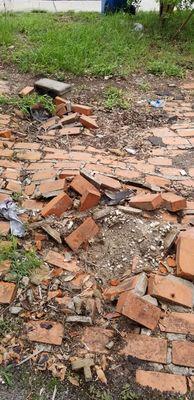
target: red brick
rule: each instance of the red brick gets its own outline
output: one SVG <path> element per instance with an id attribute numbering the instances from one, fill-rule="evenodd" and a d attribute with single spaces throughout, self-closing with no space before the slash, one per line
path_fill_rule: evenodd
<path id="1" fill-rule="evenodd" d="M 37 150 L 40 148 L 40 144 L 39 143 L 31 142 L 16 142 L 14 145 L 14 149 L 18 149 Z"/>
<path id="2" fill-rule="evenodd" d="M 141 161 L 139 161 L 135 164 L 135 168 L 139 171 L 144 174 L 153 174 L 155 171 L 155 166 L 150 164 L 147 161 L 146 163 Z"/>
<path id="3" fill-rule="evenodd" d="M 188 313 L 168 312 L 170 313 L 165 314 L 162 316 L 159 324 L 161 332 L 162 331 L 171 333 L 184 334 L 189 334 L 194 335 L 194 314 Z"/>
<path id="4" fill-rule="evenodd" d="M 0 147 L 1 149 L 5 149 L 5 147 L 11 149 L 13 147 L 14 143 L 5 139 L 1 139 L 0 137 Z"/>
<path id="5" fill-rule="evenodd" d="M 120 354 L 127 356 L 131 356 L 141 360 L 149 361 L 153 362 L 166 364 L 167 360 L 167 340 L 146 336 L 148 335 L 133 334 L 129 334 L 127 337 L 127 344 L 120 352 Z"/>
<path id="6" fill-rule="evenodd" d="M 36 186 L 34 183 L 30 183 L 32 184 L 25 186 L 25 190 L 24 190 L 26 195 L 29 196 L 30 196 L 34 193 Z"/>
<path id="7" fill-rule="evenodd" d="M 84 331 L 83 335 L 81 339 L 82 342 L 89 352 L 93 353 L 102 354 L 107 354 L 110 352 L 109 351 L 106 347 L 106 345 L 110 342 L 114 335 L 113 331 L 109 329 L 105 329 L 101 327 L 88 327 L 84 329 Z"/>
<path id="8" fill-rule="evenodd" d="M 77 251 L 79 248 L 81 246 L 88 242 L 88 241 L 98 234 L 99 230 L 99 227 L 91 217 L 88 217 L 80 226 L 67 237 L 66 236 L 65 241 L 68 245 L 73 251 Z"/>
<path id="9" fill-rule="evenodd" d="M 11 198 L 10 197 L 9 195 L 4 193 L 0 193 L 0 202 L 4 202 L 3 201 Z"/>
<path id="10" fill-rule="evenodd" d="M 176 168 L 166 168 L 161 167 L 160 169 L 160 173 L 165 176 L 169 177 L 174 176 L 178 176 L 182 175 L 180 173 L 180 169 Z"/>
<path id="11" fill-rule="evenodd" d="M 19 152 L 18 151 L 16 155 L 19 160 L 35 162 L 40 160 L 41 158 L 41 153 L 38 151 L 27 151 L 29 150 L 25 151 L 26 150 Z"/>
<path id="12" fill-rule="evenodd" d="M 187 210 L 194 210 L 194 201 L 187 201 Z"/>
<path id="13" fill-rule="evenodd" d="M 48 180 L 44 181 L 40 184 L 39 189 L 40 193 L 44 196 L 48 196 L 55 192 L 62 191 L 64 191 L 67 187 L 65 179 L 60 179 L 58 180 Z"/>
<path id="14" fill-rule="evenodd" d="M 34 200 L 26 200 L 22 203 L 22 207 L 29 210 L 41 210 L 43 207 L 44 205 L 45 204 L 40 201 Z"/>
<path id="15" fill-rule="evenodd" d="M 194 90 L 194 81 L 190 80 L 190 82 L 187 82 L 182 85 L 182 88 L 186 90 Z"/>
<path id="16" fill-rule="evenodd" d="M 151 176 L 146 176 L 145 180 L 147 184 L 155 185 L 159 187 L 163 187 L 170 186 L 170 180 L 160 177 L 156 176 L 153 176 L 149 175 Z"/>
<path id="17" fill-rule="evenodd" d="M 73 177 L 74 176 L 79 175 L 79 171 L 77 170 L 63 170 L 65 171 L 61 171 L 59 174 L 59 178 L 62 179 L 69 177 Z"/>
<path id="18" fill-rule="evenodd" d="M 176 365 L 191 367 L 194 367 L 194 344 L 193 342 L 185 341 L 173 341 L 172 344 L 172 362 Z"/>
<path id="19" fill-rule="evenodd" d="M 148 290 L 148 294 L 159 299 L 168 301 L 177 304 L 182 305 L 188 307 L 193 307 L 193 301 L 194 287 L 192 283 L 177 277 L 171 275 L 165 276 L 156 275 L 150 277 L 149 281 Z"/>
<path id="20" fill-rule="evenodd" d="M 172 161 L 171 158 L 161 157 L 150 157 L 148 160 L 149 163 L 157 166 L 159 165 L 170 166 L 172 165 Z"/>
<path id="21" fill-rule="evenodd" d="M 71 272 L 78 272 L 79 270 L 79 268 L 75 261 L 73 260 L 69 262 L 65 261 L 64 256 L 64 255 L 51 250 L 49 250 L 44 260 L 52 265 L 56 266 L 54 267 L 63 268 L 61 269 L 67 270 Z"/>
<path id="22" fill-rule="evenodd" d="M 183 137 L 193 137 L 194 135 L 194 128 L 189 128 L 191 129 L 180 129 L 177 131 L 180 136 Z"/>
<path id="23" fill-rule="evenodd" d="M 173 137 L 165 137 L 162 139 L 164 144 L 171 146 L 190 145 L 189 144 L 188 140 L 181 137 L 175 136 Z"/>
<path id="24" fill-rule="evenodd" d="M 0 281 L 0 304 L 10 304 L 13 300 L 15 296 L 16 292 L 16 285 L 13 283 L 6 282 L 2 281 Z"/>
<path id="25" fill-rule="evenodd" d="M 97 191 L 99 193 L 97 190 L 90 182 L 80 175 L 78 176 L 76 176 L 71 183 L 70 186 L 72 189 L 81 195 L 83 195 L 88 191 Z"/>
<path id="26" fill-rule="evenodd" d="M 136 373 L 136 383 L 137 383 L 143 386 L 148 387 L 147 386 L 154 390 L 157 390 L 161 392 L 173 392 L 182 394 L 186 394 L 187 392 L 187 383 L 186 378 L 185 376 L 177 375 L 166 373 L 150 371 L 137 370 Z"/>
<path id="27" fill-rule="evenodd" d="M 111 174 L 113 173 L 113 169 L 107 166 L 106 166 L 99 164 L 86 164 L 85 167 L 87 170 L 95 171 L 93 172 L 98 172 L 106 174 Z"/>
<path id="28" fill-rule="evenodd" d="M 33 342 L 38 342 L 55 345 L 61 345 L 62 343 L 63 338 L 64 334 L 64 326 L 60 323 L 59 323 L 52 321 L 38 320 L 40 321 L 31 321 L 26 324 L 26 328 L 27 334 L 28 339 Z"/>
<path id="29" fill-rule="evenodd" d="M 21 97 L 24 97 L 34 92 L 34 87 L 30 86 L 26 86 L 26 87 L 22 89 L 19 93 L 20 98 Z"/>
<path id="30" fill-rule="evenodd" d="M 174 212 L 185 209 L 186 207 L 186 199 L 171 192 L 167 192 L 169 193 L 162 193 L 162 198 L 164 203 L 163 203 L 165 208 L 169 211 Z"/>
<path id="31" fill-rule="evenodd" d="M 128 179 L 135 179 L 140 177 L 142 175 L 137 171 L 127 170 L 116 168 L 115 173 L 117 176 L 122 177 Z"/>
<path id="32" fill-rule="evenodd" d="M 152 132 L 154 136 L 163 137 L 161 138 L 172 136 L 176 135 L 175 134 L 172 130 L 167 127 L 158 127 L 160 128 L 155 128 L 149 131 Z"/>
<path id="33" fill-rule="evenodd" d="M 83 163 L 79 161 L 75 162 L 77 161 L 58 161 L 55 166 L 56 169 L 60 169 L 60 170 L 64 168 L 64 169 L 71 170 L 79 170 L 82 164 Z"/>
<path id="34" fill-rule="evenodd" d="M 118 298 L 121 293 L 125 292 L 130 290 L 137 291 L 138 289 L 139 284 L 141 284 L 141 274 L 137 274 L 137 275 L 124 279 L 123 281 L 115 286 L 113 286 L 106 288 L 103 292 L 103 298 L 106 300 L 112 301 Z"/>
<path id="35" fill-rule="evenodd" d="M 60 136 L 73 135 L 79 135 L 81 131 L 80 128 L 81 127 L 66 127 L 61 129 L 60 128 L 59 134 Z"/>
<path id="36" fill-rule="evenodd" d="M 81 123 L 85 128 L 90 129 L 98 129 L 98 125 L 95 120 L 95 119 L 88 116 L 82 115 L 81 114 L 80 121 Z"/>
<path id="37" fill-rule="evenodd" d="M 12 134 L 11 130 L 7 128 L 8 129 L 0 129 L 0 137 L 1 137 L 5 138 L 10 139 Z"/>
<path id="38" fill-rule="evenodd" d="M 83 105 L 72 103 L 72 111 L 80 114 L 83 114 L 87 116 L 93 115 L 92 114 L 93 111 L 91 107 Z"/>
<path id="39" fill-rule="evenodd" d="M 0 264 L 0 276 L 3 275 L 4 275 L 8 272 L 10 271 L 11 265 L 11 261 L 9 260 L 3 260 L 5 261 L 1 261 Z"/>
<path id="40" fill-rule="evenodd" d="M 61 118 L 67 113 L 67 109 L 66 104 L 62 103 L 57 105 L 56 106 L 56 115 Z"/>
<path id="41" fill-rule="evenodd" d="M 101 195 L 99 191 L 95 188 L 91 190 L 91 189 L 85 191 L 81 198 L 79 211 L 84 211 L 88 209 L 92 208 L 98 205 L 100 201 Z"/>
<path id="42" fill-rule="evenodd" d="M 194 145 L 194 138 L 190 138 L 189 141 L 192 146 Z"/>
<path id="43" fill-rule="evenodd" d="M 189 168 L 189 174 L 193 179 L 194 177 L 194 168 Z"/>
<path id="44" fill-rule="evenodd" d="M 56 96 L 54 100 L 54 104 L 56 105 L 63 104 L 67 104 L 67 100 L 59 96 Z"/>
<path id="45" fill-rule="evenodd" d="M 8 168 L 5 170 L 4 171 L 2 175 L 2 178 L 9 179 L 17 180 L 20 176 L 20 172 L 17 170 L 9 168 Z"/>
<path id="46" fill-rule="evenodd" d="M 184 179 L 186 180 L 182 180 L 181 183 L 182 185 L 187 187 L 192 188 L 194 187 L 194 179 Z"/>
<path id="47" fill-rule="evenodd" d="M 102 175 L 96 173 L 94 176 L 94 180 L 95 178 L 102 189 L 115 190 L 120 190 L 122 186 L 121 187 L 121 183 L 118 180 Z"/>
<path id="48" fill-rule="evenodd" d="M 51 129 L 52 127 L 53 126 L 58 123 L 59 119 L 60 118 L 56 116 L 51 118 L 50 118 L 45 122 L 42 124 L 40 128 L 44 129 L 45 131 Z"/>
<path id="49" fill-rule="evenodd" d="M 11 158 L 13 155 L 13 150 L 7 149 L 3 149 L 1 150 L 0 148 L 0 157 L 4 157 Z"/>
<path id="50" fill-rule="evenodd" d="M 177 275 L 184 278 L 193 280 L 194 278 L 194 228 L 190 228 L 184 232 L 181 232 L 178 237 L 177 246 L 176 257 L 177 271 Z"/>
<path id="51" fill-rule="evenodd" d="M 49 179 L 55 178 L 57 171 L 55 170 L 57 169 L 52 168 L 45 170 L 39 170 L 36 172 L 34 174 L 32 178 L 33 181 L 41 181 Z"/>
<path id="52" fill-rule="evenodd" d="M 6 188 L 7 189 L 14 193 L 21 193 L 22 187 L 21 188 L 21 183 L 17 181 L 13 180 L 9 180 L 7 185 Z"/>
<path id="53" fill-rule="evenodd" d="M 44 170 L 48 170 L 46 169 L 51 168 L 53 167 L 53 163 L 51 162 L 37 162 L 36 164 L 34 163 L 30 164 L 26 169 L 29 171 Z"/>
<path id="54" fill-rule="evenodd" d="M 59 217 L 66 211 L 71 208 L 72 204 L 72 201 L 70 197 L 65 193 L 61 193 L 50 201 L 50 202 L 45 205 L 41 212 L 42 217 L 46 217 L 50 215 L 55 215 L 58 217 Z"/>
<path id="55" fill-rule="evenodd" d="M 177 216 L 175 214 L 171 214 L 168 212 L 162 212 L 161 216 L 164 222 L 165 221 L 175 223 L 177 223 Z"/>
<path id="56" fill-rule="evenodd" d="M 60 122 L 60 124 L 64 125 L 75 122 L 78 118 L 78 114 L 76 113 L 71 113 L 61 119 Z"/>
<path id="57" fill-rule="evenodd" d="M 10 223 L 7 221 L 0 221 L 0 235 L 3 236 L 7 236 L 9 232 L 10 228 Z"/>
<path id="58" fill-rule="evenodd" d="M 13 161 L 8 160 L 4 160 L 0 159 L 0 167 L 9 168 L 20 170 L 21 168 L 21 163 Z"/>
<path id="59" fill-rule="evenodd" d="M 154 210 L 160 207 L 162 203 L 162 198 L 160 194 L 147 194 L 141 195 L 141 194 L 131 198 L 131 199 L 129 202 L 130 206 L 131 206 L 145 210 Z"/>
<path id="60" fill-rule="evenodd" d="M 143 299 L 137 295 L 136 295 L 131 292 L 125 292 L 120 295 L 117 305 L 116 311 L 124 315 L 130 319 L 148 328 L 153 330 L 157 327 L 161 312 L 159 308 Z"/>

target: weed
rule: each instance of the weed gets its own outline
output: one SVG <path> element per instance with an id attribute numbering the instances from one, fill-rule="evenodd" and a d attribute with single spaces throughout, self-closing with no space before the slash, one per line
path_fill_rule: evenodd
<path id="1" fill-rule="evenodd" d="M 127 385 L 124 385 L 119 398 L 121 400 L 138 400 L 139 398 L 138 394 L 131 390 L 131 388 L 129 384 L 125 384 Z"/>
<path id="2" fill-rule="evenodd" d="M 146 92 L 150 90 L 150 86 L 148 82 L 141 82 L 139 85 L 140 90 L 143 90 L 141 91 Z"/>
<path id="3" fill-rule="evenodd" d="M 111 86 L 107 88 L 104 95 L 106 100 L 105 101 L 105 107 L 109 109 L 118 108 L 126 109 L 129 105 L 125 98 L 124 93 L 125 92 L 121 89 L 117 89 L 119 88 Z"/>
<path id="4" fill-rule="evenodd" d="M 162 61 L 152 61 L 154 62 L 150 62 L 148 66 L 148 71 L 155 75 L 172 76 L 183 77 L 184 73 L 183 69 L 179 66 L 173 63 L 174 62 Z"/>
<path id="5" fill-rule="evenodd" d="M 4 319 L 0 319 L 0 337 L 4 337 L 5 335 L 10 333 L 15 332 L 15 333 L 20 331 L 21 325 L 21 319 L 18 317 L 12 319 L 10 315 L 10 319 L 9 317 L 5 317 Z"/>
<path id="6" fill-rule="evenodd" d="M 37 256 L 33 249 L 28 251 L 22 249 L 19 251 L 17 247 L 17 240 L 12 236 L 10 242 L 6 242 L 0 241 L 0 262 L 8 259 L 11 260 L 11 266 L 10 273 L 6 276 L 6 280 L 19 282 L 23 276 L 29 276 L 32 271 L 33 270 L 41 266 L 42 262 Z"/>
<path id="7" fill-rule="evenodd" d="M 112 395 L 107 391 L 102 391 L 97 388 L 93 385 L 89 387 L 89 391 L 90 393 L 91 399 L 98 400 L 112 400 Z"/>
<path id="8" fill-rule="evenodd" d="M 51 114 L 53 113 L 55 108 L 53 103 L 52 98 L 47 95 L 39 95 L 36 93 L 29 95 L 21 98 L 16 96 L 14 97 L 9 98 L 4 96 L 0 96 L 0 105 L 8 105 L 12 106 L 17 107 L 23 112 L 24 115 L 29 114 L 30 109 L 37 104 L 39 104 L 47 111 Z"/>
<path id="9" fill-rule="evenodd" d="M 12 199 L 16 202 L 18 202 L 20 199 L 22 195 L 22 193 L 20 192 L 16 192 L 12 194 Z"/>
<path id="10" fill-rule="evenodd" d="M 12 386 L 13 384 L 13 375 L 12 368 L 14 368 L 10 365 L 9 365 L 5 367 L 0 367 L 0 376 L 5 383 L 9 386 Z"/>

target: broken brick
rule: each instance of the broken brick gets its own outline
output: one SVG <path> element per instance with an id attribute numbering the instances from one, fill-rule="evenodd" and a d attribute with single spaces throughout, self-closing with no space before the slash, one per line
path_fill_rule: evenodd
<path id="1" fill-rule="evenodd" d="M 49 168 L 46 170 L 39 170 L 36 172 L 34 174 L 32 178 L 33 183 L 35 181 L 39 181 L 48 180 L 54 178 L 55 178 L 56 174 L 56 170 L 53 168 Z"/>
<path id="2" fill-rule="evenodd" d="M 22 150 L 24 151 L 17 152 L 17 154 L 16 155 L 19 160 L 35 162 L 40 160 L 41 158 L 41 153 L 38 151 L 30 151 L 26 150 L 28 151 Z"/>
<path id="3" fill-rule="evenodd" d="M 149 278 L 148 289 L 148 294 L 159 299 L 168 301 L 177 304 L 182 305 L 188 307 L 192 307 L 193 303 L 194 287 L 192 283 L 180 278 L 171 275 L 163 276 L 156 275 Z"/>
<path id="4" fill-rule="evenodd" d="M 146 335 L 136 334 L 129 334 L 127 337 L 127 344 L 120 352 L 121 355 L 131 356 L 141 360 L 149 361 L 158 363 L 167 364 L 167 340 L 153 337 L 150 337 Z"/>
<path id="5" fill-rule="evenodd" d="M 61 119 L 60 122 L 61 125 L 64 125 L 69 124 L 75 122 L 78 118 L 78 114 L 76 113 L 71 113 Z"/>
<path id="6" fill-rule="evenodd" d="M 154 210 L 160 207 L 162 203 L 162 198 L 160 194 L 141 194 L 131 198 L 129 202 L 130 206 L 131 206 L 145 210 Z"/>
<path id="7" fill-rule="evenodd" d="M 173 392 L 182 394 L 186 394 L 187 392 L 187 384 L 186 377 L 184 376 L 171 374 L 167 373 L 157 372 L 151 371 L 137 370 L 136 373 L 136 383 L 143 386 L 148 387 L 149 387 L 153 390 L 157 390 L 163 392 Z"/>
<path id="8" fill-rule="evenodd" d="M 82 196 L 81 198 L 79 211 L 84 211 L 86 210 L 94 207 L 97 206 L 100 200 L 101 196 L 100 192 L 95 188 L 94 189 L 90 190 L 92 189 L 86 190 L 86 191 Z"/>
<path id="9" fill-rule="evenodd" d="M 0 281 L 0 304 L 10 304 L 13 300 L 15 296 L 16 292 L 16 284 L 8 282 Z"/>
<path id="10" fill-rule="evenodd" d="M 5 138 L 10 139 L 12 134 L 11 130 L 7 128 L 8 129 L 0 129 L 0 137 L 1 137 Z"/>
<path id="11" fill-rule="evenodd" d="M 98 125 L 95 120 L 95 119 L 85 115 L 81 115 L 80 120 L 81 123 L 85 128 L 90 129 L 98 129 Z"/>
<path id="12" fill-rule="evenodd" d="M 75 260 L 67 261 L 65 261 L 64 256 L 64 255 L 51 250 L 49 250 L 44 260 L 52 265 L 53 265 L 56 267 L 63 268 L 61 269 L 67 270 L 71 272 L 75 272 L 79 271 L 79 268 Z"/>
<path id="13" fill-rule="evenodd" d="M 32 341 L 55 345 L 61 345 L 63 339 L 64 333 L 64 326 L 60 323 L 55 322 L 51 321 L 40 320 L 38 321 L 31 321 L 26 324 L 27 336 L 30 341 Z"/>
<path id="14" fill-rule="evenodd" d="M 189 334 L 194 335 L 194 314 L 186 313 L 173 312 L 162 315 L 159 323 L 160 329 L 161 331 L 165 332 L 181 334 Z"/>
<path id="15" fill-rule="evenodd" d="M 56 107 L 56 115 L 61 118 L 67 113 L 67 108 L 65 103 L 60 103 L 62 104 L 58 104 Z"/>
<path id="16" fill-rule="evenodd" d="M 11 261 L 9 260 L 3 260 L 5 261 L 1 261 L 0 264 L 0 275 L 4 275 L 5 274 L 10 270 L 11 266 Z"/>
<path id="17" fill-rule="evenodd" d="M 164 206 L 168 211 L 174 212 L 185 209 L 186 207 L 186 199 L 171 192 L 167 192 L 169 193 L 162 193 L 162 197 Z"/>
<path id="18" fill-rule="evenodd" d="M 75 191 L 81 195 L 83 195 L 88 191 L 97 191 L 97 193 L 99 193 L 95 187 L 90 182 L 80 175 L 74 178 L 70 184 L 70 187 Z"/>
<path id="19" fill-rule="evenodd" d="M 39 191 L 43 197 L 53 197 L 54 194 L 55 196 L 55 192 L 64 192 L 64 191 L 67 187 L 65 179 L 61 179 L 57 180 L 47 180 L 42 182 L 39 187 Z"/>
<path id="20" fill-rule="evenodd" d="M 190 228 L 184 232 L 181 232 L 178 237 L 177 244 L 176 260 L 177 266 L 177 275 L 184 278 L 193 280 L 194 278 L 194 228 Z"/>
<path id="21" fill-rule="evenodd" d="M 74 103 L 71 104 L 72 108 L 72 111 L 80 114 L 85 114 L 83 115 L 89 116 L 91 115 L 93 111 L 91 107 L 87 106 Z"/>
<path id="22" fill-rule="evenodd" d="M 84 331 L 83 335 L 81 339 L 82 342 L 86 347 L 89 352 L 94 353 L 107 354 L 108 352 L 108 348 L 107 350 L 106 346 L 114 336 L 114 332 L 112 330 L 99 327 L 86 327 Z"/>
<path id="23" fill-rule="evenodd" d="M 116 311 L 124 315 L 130 319 L 148 328 L 153 330 L 157 327 L 161 312 L 159 308 L 135 294 L 130 292 L 125 292 L 120 295 L 117 305 Z"/>
<path id="24" fill-rule="evenodd" d="M 116 286 L 106 288 L 103 293 L 103 296 L 105 300 L 107 300 L 112 301 L 118 298 L 118 296 L 122 293 L 130 290 L 141 296 L 145 294 L 147 287 L 147 277 L 145 273 L 144 272 L 136 275 L 123 280 L 121 283 Z"/>
<path id="25" fill-rule="evenodd" d="M 191 367 L 194 367 L 194 343 L 190 341 L 173 341 L 172 344 L 172 362 L 176 365 Z"/>
<path id="26" fill-rule="evenodd" d="M 60 136 L 71 135 L 79 135 L 80 133 L 80 127 L 78 126 L 74 126 L 76 127 L 67 127 L 60 129 L 59 134 Z"/>
<path id="27" fill-rule="evenodd" d="M 9 190 L 14 193 L 21 193 L 21 183 L 17 181 L 13 180 L 9 180 L 7 185 L 6 188 L 8 190 Z"/>
<path id="28" fill-rule="evenodd" d="M 24 97 L 32 93 L 33 93 L 34 89 L 34 87 L 30 86 L 26 86 L 26 87 L 22 89 L 19 93 L 20 98 L 21 97 Z"/>
<path id="29" fill-rule="evenodd" d="M 26 200 L 22 203 L 22 207 L 25 209 L 31 210 L 35 210 L 37 211 L 42 209 L 44 205 L 45 204 L 40 201 L 34 200 Z"/>
<path id="30" fill-rule="evenodd" d="M 68 245 L 73 251 L 77 251 L 79 248 L 81 246 L 88 242 L 88 241 L 98 234 L 99 230 L 99 227 L 91 217 L 88 217 L 79 227 L 68 236 L 65 239 L 65 241 Z"/>
<path id="31" fill-rule="evenodd" d="M 2 178 L 6 179 L 10 179 L 17 180 L 20 176 L 20 172 L 17 170 L 9 168 L 8 168 L 5 170 L 4 171 L 2 175 Z"/>
<path id="32" fill-rule="evenodd" d="M 61 193 L 50 201 L 50 202 L 45 205 L 41 212 L 42 217 L 46 217 L 50 215 L 55 215 L 58 217 L 59 217 L 66 211 L 71 208 L 72 204 L 72 201 L 70 197 L 65 193 Z"/>
<path id="33" fill-rule="evenodd" d="M 0 235 L 3 236 L 7 236 L 9 232 L 10 228 L 10 222 L 6 221 L 0 221 Z"/>
<path id="34" fill-rule="evenodd" d="M 54 100 L 54 104 L 56 105 L 65 104 L 66 105 L 67 104 L 67 100 L 59 96 L 56 96 Z"/>
<path id="35" fill-rule="evenodd" d="M 24 190 L 26 195 L 29 196 L 30 196 L 34 193 L 36 186 L 34 183 L 30 183 L 32 184 L 25 186 L 25 189 Z"/>

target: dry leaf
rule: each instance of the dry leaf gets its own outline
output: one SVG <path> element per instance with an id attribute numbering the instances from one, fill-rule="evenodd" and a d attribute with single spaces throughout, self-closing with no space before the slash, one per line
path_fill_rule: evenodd
<path id="1" fill-rule="evenodd" d="M 71 384 L 78 387 L 80 386 L 79 382 L 75 377 L 69 376 L 68 379 Z"/>
<path id="2" fill-rule="evenodd" d="M 107 380 L 105 375 L 103 371 L 99 366 L 95 366 L 96 371 L 98 378 L 102 383 L 107 384 Z"/>

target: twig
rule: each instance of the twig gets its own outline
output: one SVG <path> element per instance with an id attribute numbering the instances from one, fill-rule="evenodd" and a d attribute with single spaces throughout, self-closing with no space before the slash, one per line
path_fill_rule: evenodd
<path id="1" fill-rule="evenodd" d="M 173 41 L 181 31 L 186 25 L 188 23 L 192 16 L 194 12 L 194 9 L 192 9 L 190 13 L 186 19 L 181 25 L 175 33 L 173 37 L 172 38 Z"/>
<path id="2" fill-rule="evenodd" d="M 31 354 L 20 362 L 20 363 L 17 364 L 17 367 L 28 361 L 35 356 L 36 356 L 43 351 L 43 347 L 42 349 L 40 349 L 36 351 L 32 354 Z"/>
<path id="3" fill-rule="evenodd" d="M 51 400 L 55 400 L 56 395 L 57 391 L 57 386 L 55 385 L 53 393 L 52 398 Z"/>

